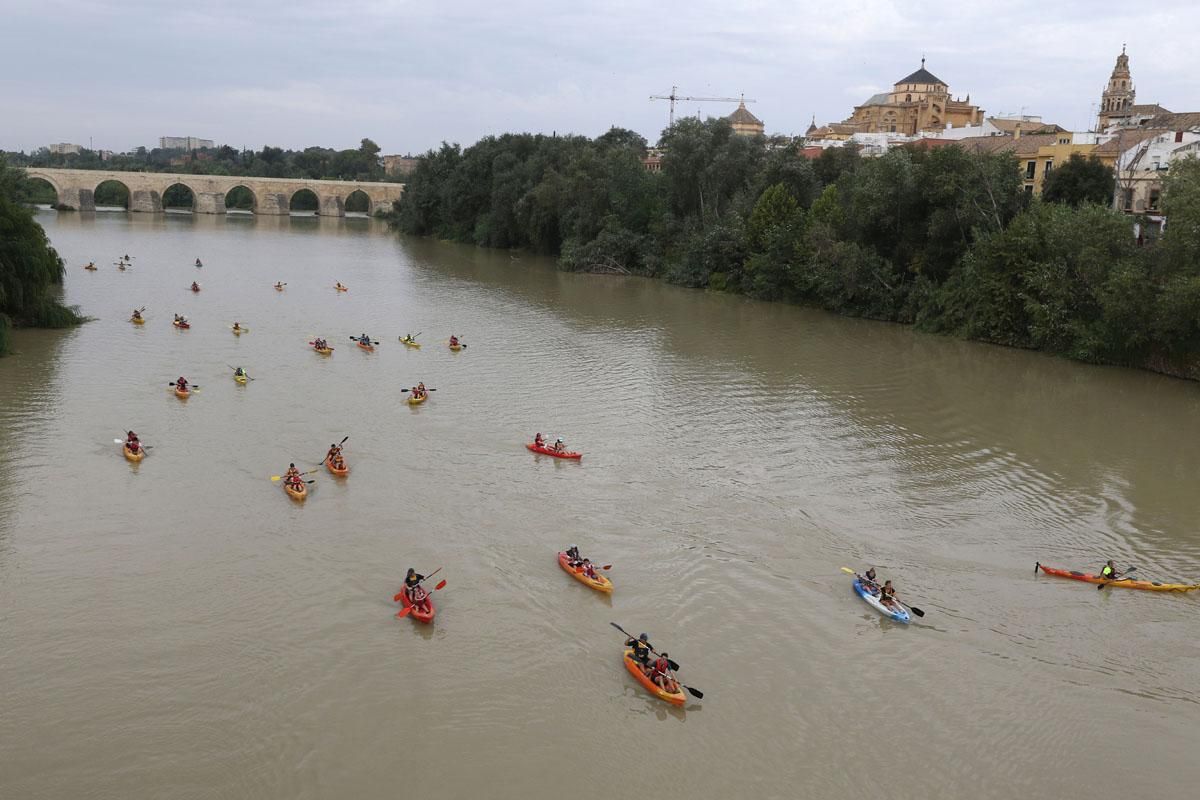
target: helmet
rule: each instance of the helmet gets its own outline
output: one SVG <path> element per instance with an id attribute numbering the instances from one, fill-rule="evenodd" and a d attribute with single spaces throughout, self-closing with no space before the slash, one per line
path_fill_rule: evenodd
<path id="1" fill-rule="evenodd" d="M 294 463 L 290 463 L 289 466 L 290 468 L 294 468 L 295 466 L 295 464 Z"/>
<path id="2" fill-rule="evenodd" d="M 642 633 L 638 636 L 639 640 L 644 642 L 648 642 L 648 634 L 646 633 Z"/>

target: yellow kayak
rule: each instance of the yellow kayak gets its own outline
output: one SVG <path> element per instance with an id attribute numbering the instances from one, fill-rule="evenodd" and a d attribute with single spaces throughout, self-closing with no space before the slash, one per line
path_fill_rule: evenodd
<path id="1" fill-rule="evenodd" d="M 238 384 L 245 385 L 248 380 L 248 375 L 239 375 L 234 374 L 234 379 Z"/>
<path id="2" fill-rule="evenodd" d="M 145 324 L 145 319 L 142 317 L 131 317 L 131 322 L 136 325 L 141 325 Z"/>
<path id="3" fill-rule="evenodd" d="M 411 347 L 417 349 L 421 347 L 420 343 L 414 340 L 410 340 L 402 338 L 399 341 L 408 347 Z"/>
<path id="4" fill-rule="evenodd" d="M 413 405 L 419 405 L 424 403 L 428 399 L 429 395 L 427 394 L 420 397 L 410 396 L 407 399 L 408 404 Z"/>

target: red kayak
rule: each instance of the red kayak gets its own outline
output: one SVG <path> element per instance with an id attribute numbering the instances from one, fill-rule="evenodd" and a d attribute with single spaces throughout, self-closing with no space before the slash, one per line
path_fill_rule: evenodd
<path id="1" fill-rule="evenodd" d="M 581 459 L 583 453 L 566 451 L 558 452 L 551 448 L 540 446 L 534 443 L 527 443 L 526 446 L 529 450 L 536 453 L 564 459 Z"/>
<path id="2" fill-rule="evenodd" d="M 432 601 L 431 593 L 428 599 L 430 609 L 428 613 L 421 613 L 418 609 L 414 608 L 410 615 L 415 619 L 423 623 L 428 624 L 432 622 L 436 613 L 436 609 Z M 401 601 L 406 609 L 412 605 L 406 591 L 401 591 Z"/>

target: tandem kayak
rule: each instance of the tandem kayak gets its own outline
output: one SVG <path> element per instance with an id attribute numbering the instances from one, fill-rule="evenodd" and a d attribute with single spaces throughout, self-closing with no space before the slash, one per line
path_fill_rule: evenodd
<path id="1" fill-rule="evenodd" d="M 373 352 L 375 348 L 371 344 L 356 340 L 357 345 L 361 348 L 367 351 Z"/>
<path id="2" fill-rule="evenodd" d="M 911 616 L 903 606 L 899 605 L 893 608 L 884 605 L 879 599 L 877 595 L 867 590 L 862 584 L 860 580 L 856 577 L 853 583 L 854 592 L 871 606 L 884 616 L 899 622 L 907 624 L 911 622 Z"/>
<path id="3" fill-rule="evenodd" d="M 145 452 L 143 448 L 136 453 L 132 452 L 127 445 L 123 445 L 123 450 L 124 456 L 128 461 L 136 463 L 141 461 L 144 458 Z"/>
<path id="4" fill-rule="evenodd" d="M 1045 574 L 1082 581 L 1094 584 L 1107 584 L 1114 587 L 1163 592 L 1184 592 L 1200 590 L 1200 584 L 1162 583 L 1131 578 L 1107 579 L 1098 575 L 1076 571 L 1047 567 L 1038 562 L 1035 567 L 1041 569 Z"/>
<path id="5" fill-rule="evenodd" d="M 191 391 L 188 389 L 180 389 L 177 385 L 174 390 L 176 396 L 182 399 L 186 399 L 190 397 Z"/>
<path id="6" fill-rule="evenodd" d="M 625 666 L 630 673 L 649 693 L 672 705 L 681 706 L 686 702 L 687 696 L 680 686 L 675 692 L 667 692 L 652 681 L 643 673 L 640 667 L 632 657 L 632 650 L 625 648 L 623 658 Z"/>
<path id="7" fill-rule="evenodd" d="M 346 476 L 349 472 L 349 468 L 344 459 L 343 460 L 343 467 L 340 469 L 335 468 L 332 460 L 326 458 L 325 465 L 330 473 L 337 476 Z"/>
<path id="8" fill-rule="evenodd" d="M 419 349 L 422 345 L 420 343 L 414 340 L 408 340 L 400 337 L 399 341 L 408 347 Z"/>
<path id="9" fill-rule="evenodd" d="M 173 326 L 180 329 L 190 329 L 190 323 L 177 321 L 173 321 Z"/>
<path id="10" fill-rule="evenodd" d="M 525 446 L 531 451 L 536 453 L 564 459 L 581 459 L 583 453 L 566 451 L 559 452 L 547 447 L 537 445 L 533 443 L 527 443 Z"/>
<path id="11" fill-rule="evenodd" d="M 597 573 L 597 579 L 593 580 L 584 574 L 582 568 L 578 567 L 571 567 L 566 552 L 558 552 L 558 561 L 563 570 L 585 585 L 597 591 L 610 594 L 613 590 L 613 583 L 606 577 Z"/>
<path id="12" fill-rule="evenodd" d="M 330 347 L 326 348 L 320 348 L 314 347 L 313 350 L 318 353 L 324 355 L 331 355 L 335 348 Z"/>
<path id="13" fill-rule="evenodd" d="M 423 404 L 428 399 L 429 395 L 427 394 L 419 397 L 417 397 L 410 395 L 407 399 L 408 404 L 413 406 Z"/>
<path id="14" fill-rule="evenodd" d="M 428 599 L 429 611 L 424 613 L 414 608 L 410 615 L 415 619 L 423 623 L 428 624 L 432 622 L 436 613 L 436 609 L 432 600 L 432 593 Z M 408 608 L 413 605 L 409 599 L 407 591 L 401 591 L 401 600 L 404 608 Z"/>
<path id="15" fill-rule="evenodd" d="M 303 501 L 307 495 L 307 486 L 301 482 L 295 489 L 286 483 L 284 485 L 285 492 L 294 500 Z"/>

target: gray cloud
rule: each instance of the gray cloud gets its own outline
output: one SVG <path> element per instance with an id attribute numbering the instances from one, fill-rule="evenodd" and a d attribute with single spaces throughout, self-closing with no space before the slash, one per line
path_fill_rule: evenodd
<path id="1" fill-rule="evenodd" d="M 1166 0 L 1151 7 L 1099 2 L 842 0 L 838 4 L 757 0 L 736 6 L 711 0 L 657 3 L 558 4 L 524 0 L 503 4 L 456 1 L 436 3 L 398 0 L 253 2 L 214 0 L 188 5 L 132 0 L 4 0 L 0 37 L 0 148 L 28 149 L 58 140 L 120 150 L 155 143 L 159 135 L 196 135 L 239 146 L 351 146 L 370 135 L 388 152 L 422 151 L 444 140 L 469 143 L 483 135 L 511 130 L 597 134 L 614 124 L 632 127 L 653 140 L 666 122 L 667 106 L 647 100 L 677 84 L 684 94 L 750 96 L 770 132 L 801 133 L 814 113 L 818 122 L 842 120 L 855 103 L 914 69 L 924 52 L 930 70 L 989 111 L 1038 113 L 1067 127 L 1085 128 L 1122 42 L 1128 42 L 1139 99 L 1184 111 L 1200 109 L 1191 32 L 1200 29 L 1200 7 L 1189 0 Z M 680 113 L 726 114 L 732 107 L 683 103 Z"/>

